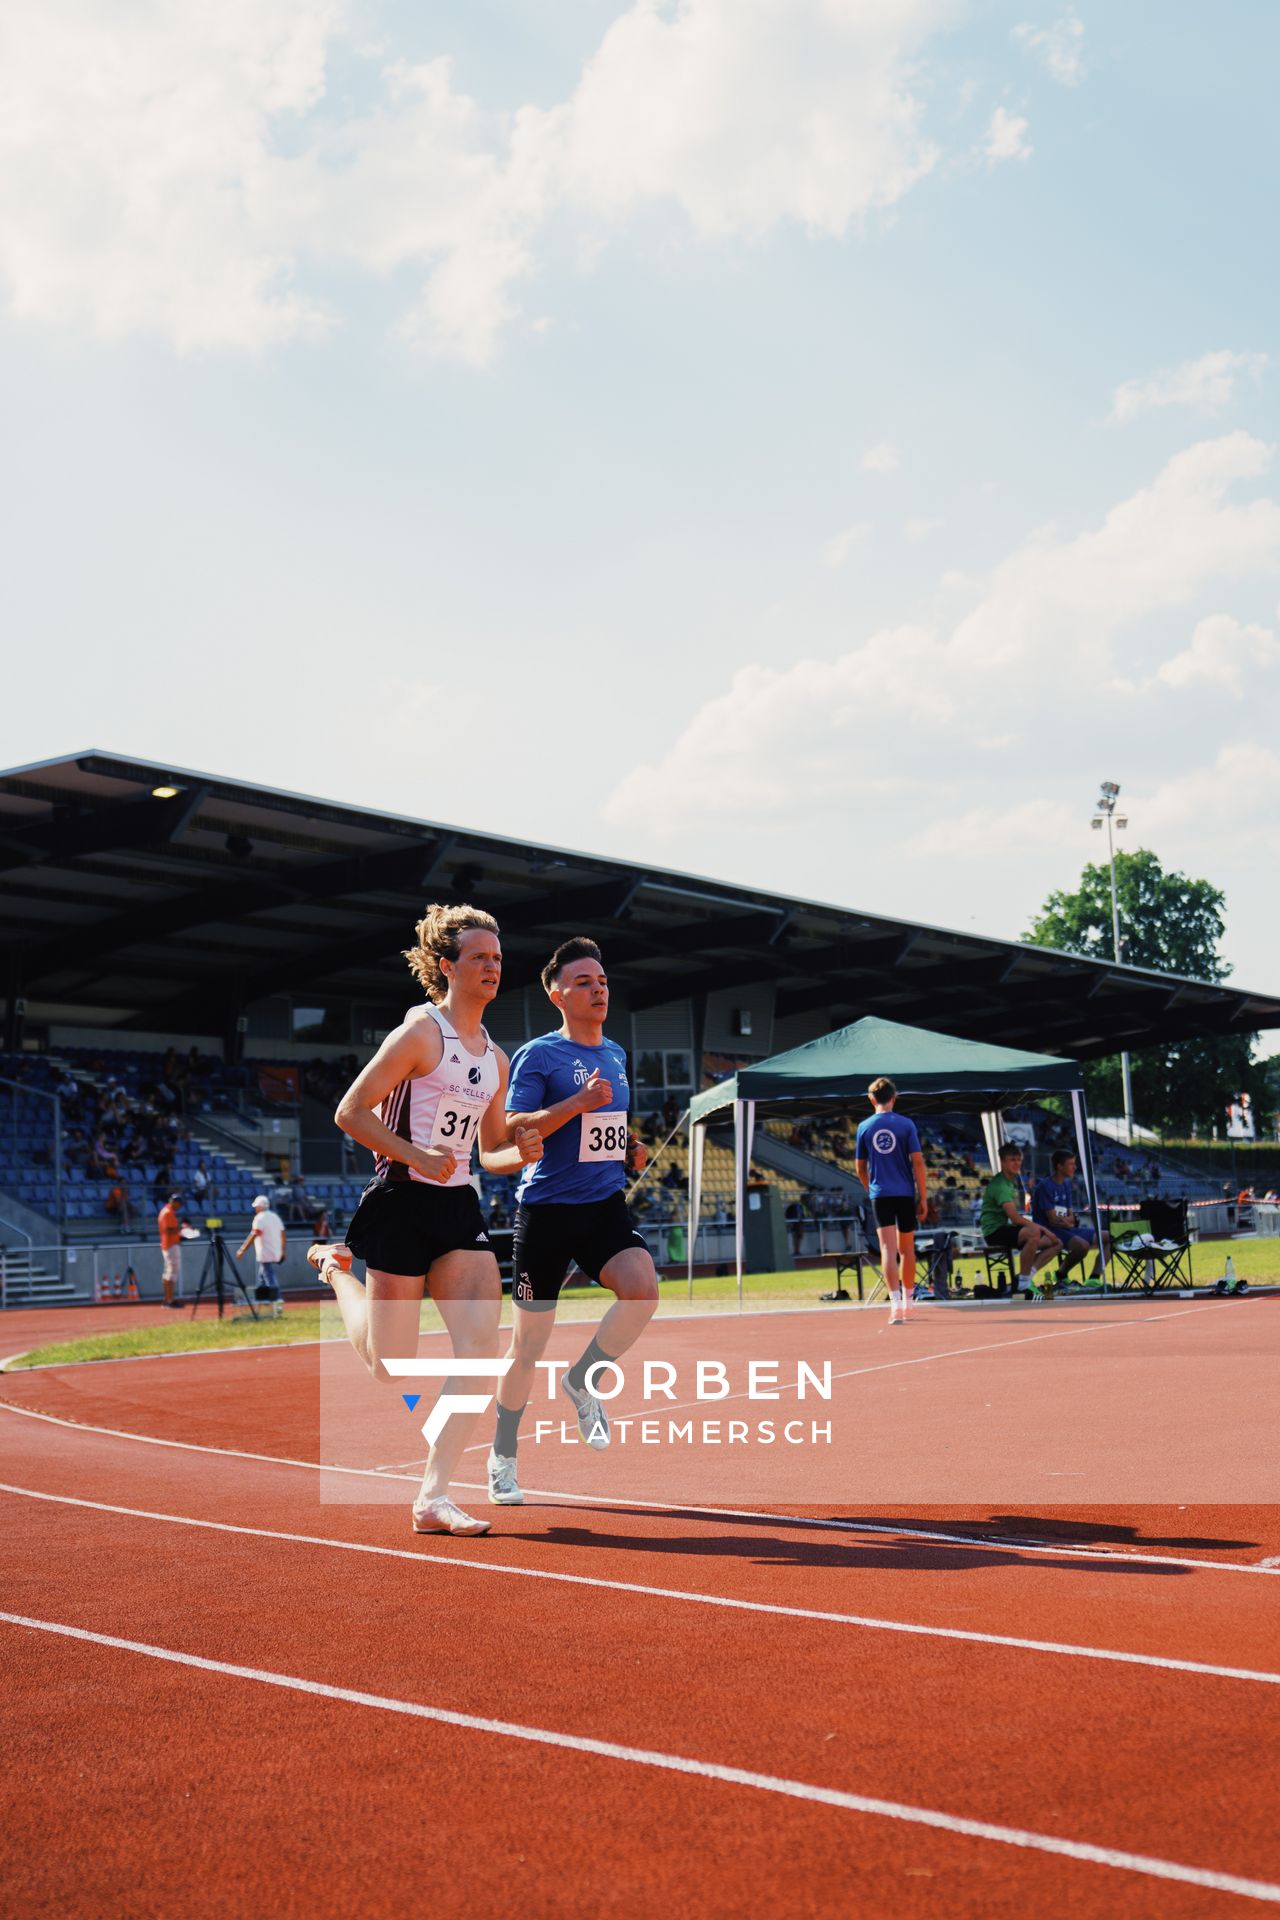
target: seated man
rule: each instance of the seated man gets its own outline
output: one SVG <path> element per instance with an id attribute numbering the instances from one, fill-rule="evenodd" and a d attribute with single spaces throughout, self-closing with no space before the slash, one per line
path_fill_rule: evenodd
<path id="1" fill-rule="evenodd" d="M 1032 1217 L 1035 1222 L 1055 1235 L 1064 1243 L 1067 1256 L 1060 1277 L 1064 1278 L 1069 1271 L 1084 1259 L 1097 1237 L 1093 1222 L 1078 1215 L 1072 1182 L 1077 1169 L 1076 1155 L 1068 1149 L 1058 1149 L 1051 1156 L 1052 1173 L 1037 1182 L 1032 1198 Z M 1104 1233 L 1103 1247 L 1106 1257 L 1110 1259 L 1110 1236 Z M 1100 1271 L 1095 1261 L 1095 1278 Z"/>
<path id="2" fill-rule="evenodd" d="M 979 1219 L 980 1229 L 988 1246 L 1005 1248 L 1019 1253 L 1019 1270 L 1011 1291 L 1014 1298 L 1019 1294 L 1021 1280 L 1032 1276 L 1056 1258 L 1062 1243 L 1056 1234 L 1037 1224 L 1023 1209 L 1023 1195 L 1020 1178 L 1023 1152 L 1016 1142 L 1005 1142 L 999 1149 L 1000 1170 L 985 1184 Z"/>

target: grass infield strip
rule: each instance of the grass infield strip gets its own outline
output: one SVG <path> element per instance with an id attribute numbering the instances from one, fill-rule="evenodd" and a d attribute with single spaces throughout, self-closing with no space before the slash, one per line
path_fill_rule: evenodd
<path id="1" fill-rule="evenodd" d="M 289 1307 L 281 1320 L 265 1316 L 256 1321 L 243 1311 L 218 1320 L 209 1301 L 192 1318 L 189 1306 L 159 1325 L 129 1327 L 129 1308 L 122 1306 L 120 1328 L 77 1339 L 49 1343 L 13 1357 L 0 1372 L 76 1362 L 266 1346 L 283 1346 L 343 1336 L 338 1308 L 329 1301 Z M 1195 1251 L 1197 1290 L 1210 1291 L 1229 1250 L 1238 1276 L 1258 1286 L 1280 1283 L 1280 1239 L 1276 1240 L 1212 1243 Z M 753 1309 L 818 1307 L 820 1294 L 835 1286 L 834 1265 L 745 1277 L 743 1303 Z M 682 1278 L 663 1281 L 660 1310 L 663 1318 L 679 1318 L 682 1314 L 733 1313 L 737 1306 L 736 1280 L 732 1274 L 696 1278 L 691 1303 Z M 561 1294 L 561 1321 L 596 1321 L 610 1296 L 597 1286 L 569 1286 Z M 954 1284 L 968 1286 L 984 1276 L 981 1264 L 965 1258 L 957 1263 Z M 443 1332 L 443 1323 L 430 1301 L 423 1303 L 420 1324 L 423 1334 Z M 511 1324 L 511 1300 L 503 1297 L 502 1325 Z M 876 1276 L 868 1271 L 868 1292 Z"/>

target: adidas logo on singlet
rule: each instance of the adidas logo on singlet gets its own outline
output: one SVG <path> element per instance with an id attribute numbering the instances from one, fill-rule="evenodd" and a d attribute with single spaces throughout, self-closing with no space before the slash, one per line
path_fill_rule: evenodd
<path id="1" fill-rule="evenodd" d="M 460 1057 L 456 1053 L 450 1056 L 451 1063 L 456 1064 L 461 1064 Z"/>
<path id="2" fill-rule="evenodd" d="M 476 1236 L 476 1244 L 481 1244 L 488 1245 L 489 1242 L 487 1234 L 482 1232 L 482 1233 Z"/>

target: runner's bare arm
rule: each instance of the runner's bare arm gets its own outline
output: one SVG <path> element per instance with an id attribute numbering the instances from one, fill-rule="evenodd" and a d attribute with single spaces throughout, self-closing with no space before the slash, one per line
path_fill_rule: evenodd
<path id="1" fill-rule="evenodd" d="M 447 1148 L 418 1148 L 386 1127 L 377 1110 L 383 1098 L 404 1080 L 433 1071 L 443 1055 L 443 1038 L 434 1020 L 408 1020 L 390 1034 L 341 1099 L 335 1113 L 336 1124 L 353 1139 L 377 1153 L 409 1166 L 428 1179 L 444 1184 L 456 1169 L 456 1156 Z"/>
<path id="2" fill-rule="evenodd" d="M 610 1106 L 613 1098 L 612 1084 L 601 1076 L 597 1070 L 574 1094 L 550 1107 L 532 1112 L 507 1112 L 507 1127 L 513 1138 L 517 1126 L 535 1127 L 543 1139 L 575 1117 Z"/>
<path id="3" fill-rule="evenodd" d="M 927 1177 L 923 1152 L 917 1152 L 910 1155 L 917 1193 L 917 1217 L 920 1222 L 925 1222 L 928 1210 Z"/>
<path id="4" fill-rule="evenodd" d="M 510 1063 L 502 1050 L 495 1048 L 499 1074 L 498 1088 L 481 1118 L 479 1133 L 480 1161 L 486 1171 L 502 1174 L 518 1172 L 523 1166 L 542 1158 L 542 1137 L 536 1128 L 518 1122 L 514 1128 L 509 1128 L 505 1108 L 505 1102 Z"/>

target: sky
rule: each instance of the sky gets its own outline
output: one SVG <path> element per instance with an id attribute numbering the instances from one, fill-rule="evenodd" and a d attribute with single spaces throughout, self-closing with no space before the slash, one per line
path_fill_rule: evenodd
<path id="1" fill-rule="evenodd" d="M 7 658 L 0 761 L 10 766 L 91 747 L 1009 938 L 1100 849 L 1089 823 L 1101 779 L 1119 781 L 1129 844 L 1224 888 L 1236 981 L 1280 992 L 1274 871 L 1280 801 L 1280 351 L 1274 209 L 1280 11 L 1264 0 L 1207 11 L 1193 0 L 635 0 L 116 0 L 10 0 L 0 19 L 0 506 Z"/>

